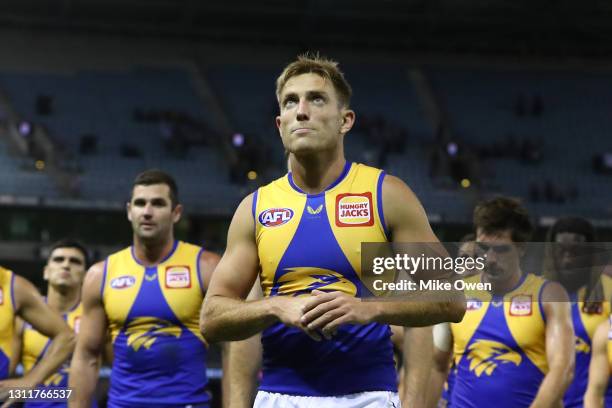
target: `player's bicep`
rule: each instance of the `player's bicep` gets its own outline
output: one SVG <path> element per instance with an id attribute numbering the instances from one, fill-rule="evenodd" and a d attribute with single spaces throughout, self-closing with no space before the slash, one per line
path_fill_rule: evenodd
<path id="1" fill-rule="evenodd" d="M 439 242 L 430 225 L 425 210 L 416 196 L 408 186 L 401 180 L 395 176 L 386 175 L 383 181 L 382 192 L 382 196 L 384 216 L 389 230 L 391 234 L 393 242 Z"/>
<path id="2" fill-rule="evenodd" d="M 552 369 L 556 364 L 561 364 L 562 366 L 573 365 L 574 357 L 574 332 L 569 299 L 566 292 L 561 285 L 555 282 L 551 282 L 545 287 L 542 295 L 543 307 L 546 318 L 546 352 L 549 365 Z"/>
<path id="3" fill-rule="evenodd" d="M 16 275 L 15 282 L 15 294 L 18 306 L 17 313 L 24 321 L 28 323 L 37 331 L 47 337 L 53 338 L 62 331 L 69 329 L 64 321 L 59 314 L 55 312 L 47 306 L 34 286 L 26 280 Z"/>
<path id="4" fill-rule="evenodd" d="M 21 360 L 23 345 L 23 326 L 24 328 L 23 320 L 17 317 L 15 319 L 15 328 L 12 341 L 11 348 L 11 358 L 9 370 L 9 374 L 13 375 L 17 366 Z"/>
<path id="5" fill-rule="evenodd" d="M 98 355 L 101 353 L 107 338 L 107 320 L 101 296 L 101 288 L 103 272 L 103 263 L 99 263 L 91 267 L 85 278 L 82 291 L 82 298 L 83 312 L 80 323 L 80 328 L 76 347 L 91 354 Z"/>
<path id="6" fill-rule="evenodd" d="M 239 206 L 232 220 L 228 233 L 228 238 L 226 250 L 213 273 L 206 297 L 218 296 L 246 298 L 257 277 L 259 261 L 255 238 L 255 230 L 253 217 L 251 213 L 252 196 L 248 196 Z"/>

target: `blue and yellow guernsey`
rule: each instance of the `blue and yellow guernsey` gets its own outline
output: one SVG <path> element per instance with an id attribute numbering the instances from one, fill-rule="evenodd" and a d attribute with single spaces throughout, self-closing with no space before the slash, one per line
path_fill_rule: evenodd
<path id="1" fill-rule="evenodd" d="M 0 380 L 8 379 L 14 329 L 15 306 L 13 292 L 14 280 L 14 276 L 13 272 L 0 266 Z"/>
<path id="2" fill-rule="evenodd" d="M 340 177 L 321 194 L 305 194 L 293 181 L 291 173 L 261 188 L 254 194 L 252 210 L 256 225 L 256 238 L 260 263 L 260 278 L 264 296 L 307 296 L 315 289 L 323 291 L 339 291 L 358 297 L 367 295 L 367 290 L 360 280 L 361 268 L 361 242 L 384 242 L 388 240 L 382 208 L 382 186 L 384 172 L 367 166 L 347 163 Z M 308 396 L 335 396 L 367 391 L 397 391 L 390 327 L 376 323 L 364 325 L 343 325 L 331 340 L 314 341 L 299 329 L 278 323 L 269 327 L 262 333 L 263 353 L 263 376 L 259 389 L 270 392 Z"/>
<path id="3" fill-rule="evenodd" d="M 545 349 L 545 318 L 540 296 L 548 281 L 531 274 L 525 274 L 515 288 L 504 295 L 493 295 L 487 292 L 466 292 L 467 307 L 465 316 L 460 323 L 450 323 L 454 341 L 454 353 L 457 370 L 451 398 L 451 406 L 472 408 L 490 407 L 493 400 L 496 408 L 526 407 L 530 405 L 537 393 L 548 367 Z M 481 274 L 466 279 L 466 281 L 481 281 Z"/>
<path id="4" fill-rule="evenodd" d="M 564 405 L 566 408 L 583 407 L 583 399 L 588 383 L 588 375 L 591 356 L 592 340 L 598 325 L 607 319 L 610 314 L 610 303 L 607 301 L 603 302 L 601 308 L 593 313 L 587 313 L 584 309 L 584 301 L 580 300 L 585 298 L 586 287 L 582 287 L 578 292 L 570 294 L 572 319 L 574 327 L 576 344 L 575 367 L 575 373 L 573 381 L 570 385 L 564 397 Z M 606 275 L 602 275 L 601 280 L 603 289 L 604 299 L 609 299 L 612 295 L 612 278 Z M 607 406 L 612 406 L 612 387 L 608 387 L 606 394 L 606 402 Z"/>
<path id="5" fill-rule="evenodd" d="M 207 352 L 206 344 L 199 330 L 199 311 L 202 303 L 204 290 L 199 271 L 199 259 L 202 248 L 186 243 L 177 241 L 169 255 L 158 265 L 145 267 L 135 258 L 132 246 L 107 257 L 102 286 L 102 297 L 113 342 L 114 358 L 109 395 L 109 407 L 126 406 L 126 407 L 207 404 L 210 398 L 205 389 L 207 382 L 205 361 Z"/>
<path id="6" fill-rule="evenodd" d="M 24 373 L 27 373 L 42 359 L 51 343 L 50 339 L 37 331 L 28 323 L 24 323 L 22 334 L 22 349 L 21 362 L 24 369 Z M 47 389 L 68 387 L 70 359 L 62 365 L 58 371 L 45 380 L 39 389 Z M 79 302 L 68 312 L 62 315 L 65 322 L 78 334 L 82 312 L 82 304 Z M 58 408 L 67 407 L 67 402 L 27 402 L 24 406 L 28 408 Z"/>

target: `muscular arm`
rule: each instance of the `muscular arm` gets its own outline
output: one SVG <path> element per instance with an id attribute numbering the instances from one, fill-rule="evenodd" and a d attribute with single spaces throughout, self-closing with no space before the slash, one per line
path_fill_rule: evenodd
<path id="1" fill-rule="evenodd" d="M 254 221 L 251 214 L 252 194 L 239 205 L 230 225 L 226 250 L 213 275 L 204 301 L 200 318 L 200 329 L 208 342 L 245 340 L 278 321 L 301 328 L 300 318 L 305 298 L 291 298 L 283 296 L 276 296 L 259 300 L 244 301 L 257 277 L 259 262 L 254 233 Z M 308 334 L 318 339 L 317 335 L 304 330 Z"/>
<path id="2" fill-rule="evenodd" d="M 404 330 L 403 353 L 404 371 L 404 383 L 402 399 L 402 404 L 408 407 L 415 408 L 422 408 L 426 406 L 426 390 L 429 388 L 431 367 L 432 339 L 432 327 L 410 328 L 406 327 Z"/>
<path id="3" fill-rule="evenodd" d="M 12 344 L 12 348 L 10 364 L 9 369 L 9 375 L 14 375 L 17 366 L 21 361 L 23 345 L 22 337 L 23 333 L 23 322 L 20 318 L 16 317 L 15 320 L 15 326 Z"/>
<path id="4" fill-rule="evenodd" d="M 260 369 L 262 356 L 261 337 L 259 333 L 243 341 L 230 342 L 226 344 L 227 354 L 223 370 L 224 373 L 222 382 L 223 390 L 223 404 L 224 408 L 247 408 L 253 406 L 258 381 L 257 376 Z M 249 300 L 261 299 L 263 296 L 259 282 L 257 279 L 247 299 Z"/>
<path id="5" fill-rule="evenodd" d="M 53 373 L 68 359 L 74 348 L 74 335 L 72 331 L 59 315 L 51 310 L 44 302 L 35 287 L 27 280 L 19 276 L 15 276 L 14 289 L 16 309 L 16 314 L 40 333 L 52 340 L 51 344 L 44 356 L 30 372 L 20 379 L 4 381 L 0 383 L 0 388 L 13 387 L 33 387 L 41 383 Z"/>
<path id="6" fill-rule="evenodd" d="M 308 301 L 302 322 L 309 330 L 320 330 L 325 335 L 333 334 L 341 324 L 368 324 L 372 322 L 402 326 L 421 327 L 447 321 L 457 322 L 461 321 L 465 312 L 465 302 L 462 292 L 450 291 L 443 293 L 423 293 L 423 301 L 364 301 L 339 292 L 324 293 L 319 291 L 313 291 L 314 298 Z M 425 212 L 414 194 L 402 181 L 395 177 L 385 176 L 382 189 L 384 215 L 391 234 L 393 243 L 428 243 L 428 249 L 437 256 L 448 256 L 446 251 L 439 242 L 429 225 Z M 434 296 L 440 296 L 434 300 Z"/>
<path id="7" fill-rule="evenodd" d="M 569 299 L 563 288 L 555 281 L 547 285 L 542 294 L 543 307 L 546 318 L 546 353 L 549 370 L 544 379 L 530 408 L 562 406 L 562 397 L 573 378 L 575 358 L 575 350 L 574 331 L 571 316 Z"/>
<path id="8" fill-rule="evenodd" d="M 589 370 L 588 385 L 584 400 L 584 408 L 604 408 L 605 395 L 609 381 L 610 366 L 608 358 L 608 352 L 607 348 L 608 340 L 608 333 L 610 329 L 610 323 L 607 319 L 599 325 L 594 336 L 592 347 L 592 352 Z"/>
<path id="9" fill-rule="evenodd" d="M 69 407 L 90 407 L 93 399 L 98 379 L 100 355 L 105 345 L 107 326 L 107 321 L 101 296 L 101 288 L 104 264 L 100 262 L 92 266 L 87 274 L 83 285 L 82 296 L 83 314 L 81 318 L 80 329 L 75 352 L 71 362 L 69 386 L 74 389 L 74 393 L 69 403 Z"/>

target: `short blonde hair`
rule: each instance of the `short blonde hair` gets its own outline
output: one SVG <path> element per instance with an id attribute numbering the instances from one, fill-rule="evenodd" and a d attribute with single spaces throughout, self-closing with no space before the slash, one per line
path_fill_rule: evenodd
<path id="1" fill-rule="evenodd" d="M 276 81 L 276 97 L 279 102 L 281 93 L 288 80 L 293 77 L 309 73 L 314 73 L 327 80 L 330 80 L 337 94 L 341 106 L 345 107 L 349 107 L 352 94 L 351 87 L 338 67 L 338 62 L 332 60 L 321 56 L 318 53 L 314 54 L 307 53 L 298 56 L 296 60 L 285 67 L 283 71 Z"/>

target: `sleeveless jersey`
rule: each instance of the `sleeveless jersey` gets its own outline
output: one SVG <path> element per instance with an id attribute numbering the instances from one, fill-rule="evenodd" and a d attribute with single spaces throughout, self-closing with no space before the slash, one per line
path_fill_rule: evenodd
<path id="1" fill-rule="evenodd" d="M 205 389 L 207 383 L 205 362 L 207 350 L 205 341 L 199 330 L 199 314 L 204 292 L 199 271 L 199 259 L 202 248 L 187 243 L 176 241 L 170 254 L 161 263 L 147 268 L 137 260 L 131 247 L 110 255 L 105 262 L 102 288 L 102 297 L 113 343 L 114 358 L 109 395 L 109 405 L 138 406 L 157 406 L 185 404 L 206 404 L 210 399 Z"/>
<path id="2" fill-rule="evenodd" d="M 610 315 L 609 320 L 610 327 L 608 331 L 607 352 L 610 374 L 612 377 L 612 315 Z"/>
<path id="3" fill-rule="evenodd" d="M 547 282 L 543 279 L 531 274 L 525 274 L 515 288 L 504 295 L 494 295 L 487 292 L 474 292 L 466 291 L 467 307 L 465 316 L 460 323 L 450 323 L 454 341 L 454 353 L 457 370 L 451 398 L 452 405 L 459 407 L 490 407 L 493 400 L 497 408 L 527 407 L 534 399 L 548 367 L 545 349 L 545 320 L 542 305 L 540 300 L 542 291 Z M 481 281 L 481 275 L 476 275 L 465 280 L 473 282 Z"/>
<path id="4" fill-rule="evenodd" d="M 596 313 L 589 314 L 583 311 L 584 301 L 580 300 L 585 298 L 586 287 L 582 287 L 577 293 L 570 294 L 572 319 L 574 328 L 576 341 L 575 372 L 573 381 L 568 388 L 564 397 L 564 407 L 569 408 L 577 408 L 583 406 L 583 399 L 587 388 L 589 367 L 591 356 L 592 340 L 598 325 L 607 319 L 611 312 L 609 301 L 602 302 L 602 308 Z M 612 295 L 612 278 L 606 275 L 601 275 L 601 282 L 603 287 L 604 299 L 608 300 Z M 612 387 L 608 387 L 606 394 L 606 403 L 612 406 Z"/>
<path id="5" fill-rule="evenodd" d="M 359 297 L 366 295 L 367 290 L 360 280 L 361 270 L 361 242 L 388 242 L 382 207 L 382 184 L 385 172 L 366 166 L 347 162 L 340 177 L 321 194 L 306 194 L 295 185 L 291 173 L 259 189 L 253 196 L 253 212 L 260 267 L 260 279 L 264 296 L 308 296 L 312 290 L 337 291 Z M 303 396 L 335 396 L 368 391 L 397 391 L 397 380 L 393 359 L 393 350 L 388 325 L 373 323 L 365 325 L 343 325 L 331 340 L 314 341 L 299 329 L 276 323 L 262 332 L 263 356 L 263 376 L 259 388 L 264 391 Z"/>
<path id="6" fill-rule="evenodd" d="M 37 331 L 28 323 L 24 323 L 22 335 L 22 349 L 21 362 L 24 369 L 24 373 L 28 373 L 43 357 L 51 343 L 49 339 Z M 55 387 L 68 387 L 70 360 L 67 360 L 58 371 L 45 380 L 39 389 L 51 389 Z M 62 315 L 65 322 L 78 334 L 82 312 L 82 306 L 80 302 L 68 312 Z M 23 407 L 30 408 L 58 408 L 67 407 L 67 402 L 26 402 Z"/>
<path id="7" fill-rule="evenodd" d="M 8 379 L 14 329 L 15 306 L 13 292 L 14 280 L 14 276 L 13 272 L 0 266 L 0 380 Z"/>

